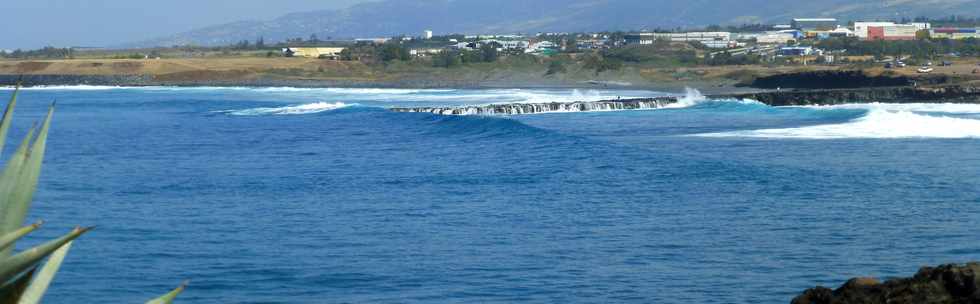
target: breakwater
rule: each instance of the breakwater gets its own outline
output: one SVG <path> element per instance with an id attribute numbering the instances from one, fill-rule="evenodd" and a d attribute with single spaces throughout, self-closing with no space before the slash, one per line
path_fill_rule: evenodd
<path id="1" fill-rule="evenodd" d="M 623 99 L 617 100 L 589 101 L 567 102 L 532 103 L 493 104 L 450 107 L 417 107 L 395 108 L 389 110 L 396 112 L 406 112 L 429 113 L 444 115 L 510 115 L 564 112 L 611 111 L 620 110 L 633 110 L 662 108 L 668 105 L 678 102 L 678 97 L 658 97 L 654 98 Z"/>

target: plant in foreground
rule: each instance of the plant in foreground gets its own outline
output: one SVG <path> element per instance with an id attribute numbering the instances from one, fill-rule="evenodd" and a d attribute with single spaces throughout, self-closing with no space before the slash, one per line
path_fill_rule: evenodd
<path id="1" fill-rule="evenodd" d="M 52 104 L 39 130 L 36 125 L 29 130 L 27 135 L 9 158 L 0 175 L 0 304 L 34 304 L 39 303 L 62 263 L 74 240 L 92 229 L 92 227 L 78 227 L 60 237 L 15 254 L 14 248 L 17 241 L 41 226 L 42 221 L 22 227 L 31 204 L 37 185 L 54 107 Z M 9 129 L 19 90 L 19 84 L 13 94 L 0 121 L 0 153 L 2 153 Z M 147 304 L 161 304 L 172 303 L 174 298 L 184 289 L 186 283 L 162 297 L 147 302 Z M 41 263 L 46 257 L 47 261 L 42 266 Z"/>

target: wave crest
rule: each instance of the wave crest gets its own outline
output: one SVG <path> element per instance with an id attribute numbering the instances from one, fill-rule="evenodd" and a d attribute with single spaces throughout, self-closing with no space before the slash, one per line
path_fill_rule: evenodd
<path id="1" fill-rule="evenodd" d="M 219 111 L 219 112 L 237 116 L 249 116 L 272 115 L 297 115 L 318 113 L 328 111 L 335 110 L 351 106 L 353 106 L 348 104 L 340 102 L 333 103 L 323 102 L 305 104 L 280 107 L 266 107 L 237 110 Z"/>
<path id="2" fill-rule="evenodd" d="M 888 139 L 911 138 L 961 139 L 972 138 L 980 138 L 980 120 L 937 115 L 926 115 L 904 110 L 892 110 L 877 108 L 871 108 L 866 115 L 848 122 L 840 124 L 819 125 L 795 128 L 771 129 L 740 131 L 700 134 L 694 136 L 711 137 L 739 137 L 793 139 L 848 139 L 855 138 Z"/>

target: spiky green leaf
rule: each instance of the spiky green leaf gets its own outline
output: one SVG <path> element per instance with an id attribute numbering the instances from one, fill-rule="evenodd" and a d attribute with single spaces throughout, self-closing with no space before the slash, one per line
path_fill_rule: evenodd
<path id="1" fill-rule="evenodd" d="M 187 281 L 183 281 L 180 286 L 168 293 L 158 298 L 146 302 L 146 304 L 172 304 L 175 298 L 182 292 L 183 292 L 189 282 Z"/>
<path id="2" fill-rule="evenodd" d="M 20 84 L 18 83 L 12 95 L 11 99 L 7 105 L 5 111 L 3 115 L 0 119 L 0 155 L 2 155 L 3 148 L 4 148 L 7 136 L 12 119 L 13 114 L 20 88 Z"/>
<path id="3" fill-rule="evenodd" d="M 43 222 L 39 221 L 39 222 L 21 228 L 12 232 L 0 236 L 0 251 L 8 248 L 12 248 L 16 241 L 37 229 Z"/>
<path id="4" fill-rule="evenodd" d="M 34 275 L 37 268 L 35 267 L 20 276 L 0 287 L 0 304 L 16 304 L 20 299 L 25 291 L 28 287 Z"/>
<path id="5" fill-rule="evenodd" d="M 36 265 L 39 261 L 50 255 L 55 251 L 67 243 L 75 239 L 92 228 L 76 228 L 71 232 L 57 239 L 45 243 L 19 253 L 11 257 L 0 260 L 0 282 L 10 280 L 31 267 Z"/>
<path id="6" fill-rule="evenodd" d="M 73 242 L 68 242 L 53 253 L 41 269 L 35 276 L 29 287 L 26 289 L 17 304 L 38 304 L 41 300 L 54 278 L 70 248 Z"/>
<path id="7" fill-rule="evenodd" d="M 29 150 L 34 134 L 35 128 L 32 127 L 8 162 L 0 177 L 0 233 L 8 233 L 18 229 L 23 221 L 23 217 L 19 217 L 9 212 L 13 205 L 24 204 L 24 202 L 16 202 L 13 193 L 17 192 L 22 190 L 17 188 L 20 182 L 23 167 L 25 166 Z M 10 256 L 11 252 L 10 248 L 4 250 L 0 250 L 0 258 Z"/>
<path id="8" fill-rule="evenodd" d="M 7 199 L 3 203 L 3 217 L 0 223 L 0 232 L 9 232 L 21 226 L 31 205 L 41 171 L 41 166 L 45 153 L 47 139 L 55 106 L 51 106 L 40 130 L 29 149 L 23 157 L 23 162 L 17 173 L 10 173 L 16 177 L 8 176 L 6 170 L 0 178 L 0 183 L 14 183 L 12 184 L 0 184 L 0 200 Z M 19 156 L 15 155 L 11 162 L 17 161 Z M 8 171 L 10 168 L 14 164 L 8 163 Z M 9 253 L 9 252 L 0 252 L 0 254 Z"/>

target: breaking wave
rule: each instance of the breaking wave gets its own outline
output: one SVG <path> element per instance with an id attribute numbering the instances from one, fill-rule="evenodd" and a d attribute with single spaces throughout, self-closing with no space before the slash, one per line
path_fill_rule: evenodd
<path id="1" fill-rule="evenodd" d="M 341 102 L 332 103 L 324 102 L 316 102 L 318 103 L 313 103 L 280 107 L 266 107 L 237 110 L 217 111 L 220 113 L 237 116 L 249 116 L 272 115 L 297 115 L 318 113 L 328 111 L 335 110 L 352 106 Z"/>
<path id="2" fill-rule="evenodd" d="M 973 139 L 980 138 L 980 120 L 958 117 L 963 114 L 980 113 L 980 105 L 941 105 L 915 104 L 903 105 L 865 104 L 824 107 L 805 107 L 820 110 L 856 109 L 863 108 L 868 111 L 865 115 L 844 123 L 819 125 L 791 128 L 752 130 L 699 134 L 694 136 L 711 137 L 737 137 L 787 139 L 849 139 L 854 138 L 877 139 L 925 138 L 948 139 Z"/>

